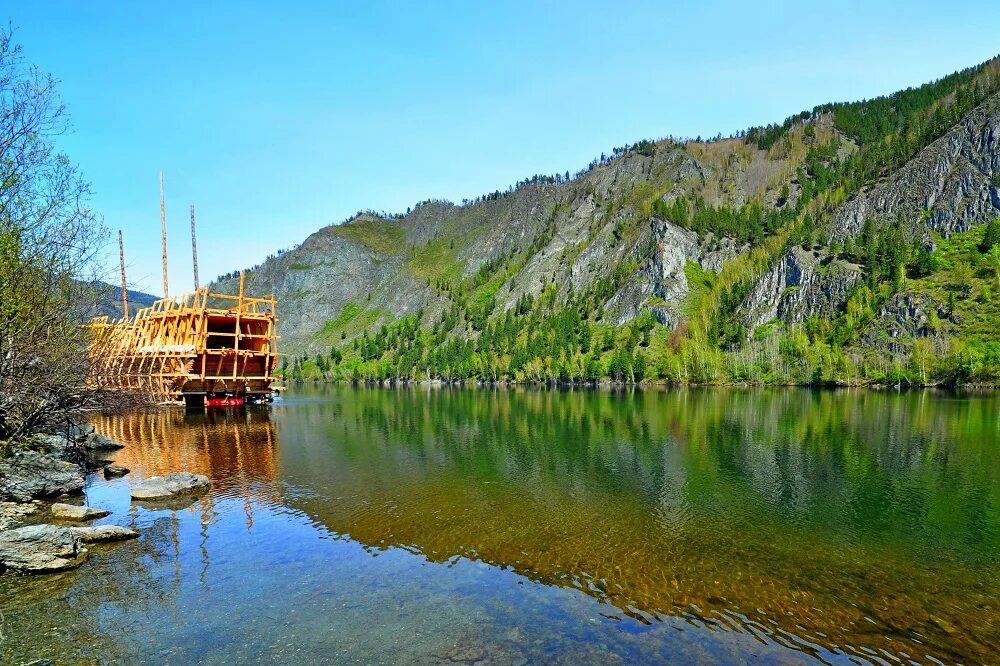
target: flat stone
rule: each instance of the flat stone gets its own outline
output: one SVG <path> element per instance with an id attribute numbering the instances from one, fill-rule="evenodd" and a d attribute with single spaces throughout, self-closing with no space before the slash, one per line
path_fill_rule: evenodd
<path id="1" fill-rule="evenodd" d="M 105 466 L 103 471 L 105 478 L 109 479 L 122 477 L 130 473 L 130 469 L 121 465 L 113 464 L 109 464 Z"/>
<path id="2" fill-rule="evenodd" d="M 164 476 L 157 476 L 146 479 L 133 487 L 131 493 L 132 498 L 138 500 L 153 500 L 168 499 L 180 495 L 198 492 L 205 490 L 210 486 L 210 481 L 206 476 L 193 474 L 189 472 L 174 472 Z"/>
<path id="3" fill-rule="evenodd" d="M 69 528 L 73 533 L 77 537 L 84 543 L 103 543 L 127 540 L 139 537 L 139 532 L 132 528 L 115 525 L 100 525 L 98 526 L 75 526 Z"/>
<path id="4" fill-rule="evenodd" d="M 40 509 L 39 505 L 31 502 L 27 503 L 15 502 L 0 502 L 0 530 L 5 530 L 17 527 L 22 523 L 24 517 L 36 512 Z"/>
<path id="5" fill-rule="evenodd" d="M 80 466 L 37 451 L 19 449 L 10 457 L 0 461 L 0 498 L 23 502 L 36 498 L 52 497 L 64 494 L 72 494 L 80 492 L 84 485 L 84 471 Z"/>
<path id="6" fill-rule="evenodd" d="M 61 571 L 78 567 L 88 558 L 88 551 L 80 545 L 80 540 L 68 527 L 44 524 L 28 526 L 0 532 L 0 568 L 23 573 L 47 573 Z"/>
<path id="7" fill-rule="evenodd" d="M 104 517 L 110 515 L 110 511 L 87 506 L 82 506 L 60 503 L 54 503 L 51 507 L 51 511 L 54 518 L 62 520 L 81 521 L 86 521 Z"/>

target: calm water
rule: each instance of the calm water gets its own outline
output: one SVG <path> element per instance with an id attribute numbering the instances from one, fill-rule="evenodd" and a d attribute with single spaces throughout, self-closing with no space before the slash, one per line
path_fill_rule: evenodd
<path id="1" fill-rule="evenodd" d="M 115 510 L 106 521 L 138 526 L 144 535 L 137 541 L 99 549 L 81 570 L 52 577 L 0 579 L 0 663 L 50 656 L 63 663 L 112 661 L 158 663 L 595 663 L 642 662 L 701 663 L 998 662 L 1000 651 L 1000 397 L 910 393 L 767 391 L 588 392 L 330 388 L 295 390 L 269 409 L 192 416 L 176 411 L 100 419 L 97 428 L 129 445 L 115 459 L 135 471 L 120 481 L 94 480 L 87 490 L 87 502 Z M 213 492 L 186 506 L 160 507 L 129 503 L 128 485 L 140 478 L 181 468 L 210 475 Z"/>

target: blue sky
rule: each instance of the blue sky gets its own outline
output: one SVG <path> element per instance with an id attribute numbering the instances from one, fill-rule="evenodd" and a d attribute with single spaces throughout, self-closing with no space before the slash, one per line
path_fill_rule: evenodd
<path id="1" fill-rule="evenodd" d="M 536 173 L 576 171 L 601 152 L 645 137 L 714 135 L 775 121 L 822 102 L 860 99 L 915 85 L 990 58 L 1000 52 L 1000 3 L 992 2 L 572 2 L 435 2 L 265 3 L 14 2 L 0 5 L 0 19 L 9 20 L 28 60 L 57 76 L 75 129 L 59 143 L 94 185 L 93 203 L 110 230 L 124 229 L 131 284 L 146 291 L 160 292 L 158 170 L 165 172 L 172 294 L 192 286 L 187 206 L 197 205 L 201 280 L 252 264 L 361 209 L 400 211 L 425 198 L 470 199 Z"/>

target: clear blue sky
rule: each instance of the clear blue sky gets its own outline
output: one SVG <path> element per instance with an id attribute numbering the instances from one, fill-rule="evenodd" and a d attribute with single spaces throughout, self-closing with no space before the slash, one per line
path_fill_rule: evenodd
<path id="1" fill-rule="evenodd" d="M 994 2 L 624 2 L 456 2 L 452 3 L 42 2 L 15 0 L 0 5 L 0 19 L 9 19 L 28 59 L 58 77 L 76 131 L 60 143 L 95 187 L 94 205 L 110 230 L 124 229 L 131 282 L 145 290 L 160 293 L 158 171 L 165 170 L 172 293 L 191 288 L 188 204 L 197 205 L 202 281 L 251 264 L 360 209 L 399 211 L 425 198 L 470 198 L 535 173 L 575 171 L 603 151 L 644 137 L 713 135 L 773 121 L 822 102 L 860 99 L 919 84 L 1000 53 L 1000 3 Z"/>

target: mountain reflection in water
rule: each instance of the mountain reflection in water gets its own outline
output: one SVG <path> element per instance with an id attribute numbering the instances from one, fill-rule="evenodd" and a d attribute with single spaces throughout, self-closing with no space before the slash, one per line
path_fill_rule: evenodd
<path id="1" fill-rule="evenodd" d="M 17 648 L 33 618 L 59 617 L 65 629 L 41 640 L 39 656 L 88 657 L 109 651 L 128 662 L 152 649 L 172 661 L 206 660 L 437 662 L 737 661 L 891 660 L 990 662 L 1000 648 L 1000 497 L 1000 400 L 997 396 L 788 390 L 589 391 L 370 389 L 333 386 L 296 390 L 272 408 L 191 415 L 173 411 L 100 417 L 94 426 L 128 446 L 114 458 L 135 471 L 124 481 L 95 481 L 88 491 L 90 501 L 117 509 L 109 521 L 136 524 L 145 535 L 137 542 L 100 552 L 81 571 L 61 576 L 50 595 L 40 580 L 0 582 L 8 640 L 0 643 L 0 659 L 35 655 Z M 179 469 L 210 475 L 213 489 L 186 509 L 133 506 L 127 499 L 128 481 Z M 143 636 L 125 638 L 127 627 L 150 627 Z M 94 583 L 98 568 L 111 583 Z"/>

